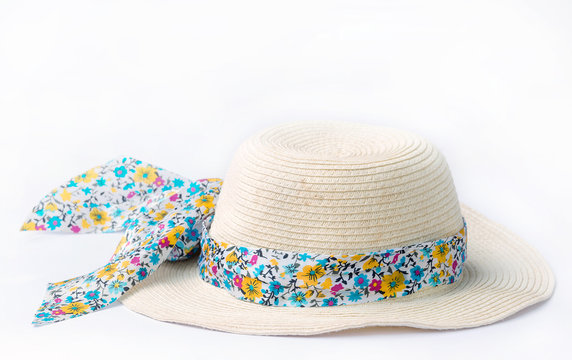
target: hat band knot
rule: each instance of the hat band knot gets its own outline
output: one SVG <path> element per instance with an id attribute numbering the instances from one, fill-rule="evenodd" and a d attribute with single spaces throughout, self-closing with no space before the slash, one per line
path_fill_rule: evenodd
<path id="1" fill-rule="evenodd" d="M 453 283 L 459 279 L 466 259 L 466 223 L 463 218 L 464 226 L 453 236 L 392 249 L 366 253 L 337 255 L 311 254 L 264 248 L 246 248 L 215 241 L 205 231 L 201 240 L 201 252 L 199 260 L 200 274 L 204 281 L 226 290 L 236 298 L 264 305 L 277 306 L 312 307 L 357 304 L 410 295 L 424 288 Z"/>

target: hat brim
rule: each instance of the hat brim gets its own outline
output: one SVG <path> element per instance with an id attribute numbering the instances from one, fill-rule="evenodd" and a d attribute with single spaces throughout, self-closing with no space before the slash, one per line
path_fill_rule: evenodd
<path id="1" fill-rule="evenodd" d="M 376 326 L 404 326 L 431 329 L 454 329 L 481 326 L 501 320 L 529 306 L 549 298 L 553 292 L 555 280 L 552 271 L 539 253 L 519 237 L 465 205 L 461 208 L 468 225 L 468 243 L 467 258 L 462 277 L 457 283 L 430 288 L 405 297 L 364 304 L 329 307 L 310 307 L 302 308 L 265 306 L 237 299 L 224 290 L 203 281 L 199 275 L 196 258 L 181 262 L 164 264 L 151 276 L 125 295 L 120 300 L 126 307 L 136 312 L 158 320 L 198 326 L 232 333 L 274 335 L 309 335 L 354 328 Z"/>

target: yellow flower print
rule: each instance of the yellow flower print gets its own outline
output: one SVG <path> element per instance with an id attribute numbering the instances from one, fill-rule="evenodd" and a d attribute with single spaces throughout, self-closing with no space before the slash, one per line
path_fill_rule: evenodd
<path id="1" fill-rule="evenodd" d="M 21 229 L 19 230 L 24 231 L 34 231 L 36 229 L 35 225 L 36 224 L 31 221 L 22 225 Z"/>
<path id="2" fill-rule="evenodd" d="M 394 273 L 387 275 L 383 276 L 382 280 L 381 289 L 385 297 L 395 297 L 396 293 L 401 291 L 405 289 L 404 276 L 400 271 L 395 271 Z"/>
<path id="3" fill-rule="evenodd" d="M 205 256 L 208 256 L 210 253 L 209 249 L 210 249 L 208 245 L 206 244 L 202 247 L 202 251 Z"/>
<path id="4" fill-rule="evenodd" d="M 242 283 L 241 289 L 245 293 L 245 297 L 252 301 L 256 299 L 257 298 L 262 296 L 261 287 L 262 286 L 260 281 L 256 279 L 248 277 L 244 277 Z"/>
<path id="5" fill-rule="evenodd" d="M 89 306 L 83 303 L 79 302 L 73 302 L 60 308 L 65 312 L 65 313 L 77 315 L 85 313 Z"/>
<path id="6" fill-rule="evenodd" d="M 156 214 L 154 220 L 159 221 L 163 219 L 168 213 L 168 212 L 164 210 L 162 211 L 161 211 L 157 213 Z"/>
<path id="7" fill-rule="evenodd" d="M 229 263 L 233 264 L 238 262 L 238 258 L 235 252 L 234 251 L 232 252 L 226 256 L 226 262 Z"/>
<path id="8" fill-rule="evenodd" d="M 114 255 L 115 255 L 121 251 L 123 247 L 127 240 L 126 236 L 122 236 L 122 237 L 115 250 L 113 254 Z"/>
<path id="9" fill-rule="evenodd" d="M 364 271 L 365 270 L 369 270 L 377 267 L 380 265 L 379 262 L 372 257 L 366 261 L 363 266 Z"/>
<path id="10" fill-rule="evenodd" d="M 70 278 L 72 279 L 69 279 L 62 281 L 54 283 L 52 283 L 52 285 L 57 286 L 62 285 L 71 281 L 72 280 L 76 279 L 74 278 Z"/>
<path id="11" fill-rule="evenodd" d="M 185 230 L 183 226 L 177 226 L 171 230 L 167 235 L 168 240 L 170 245 L 175 245 L 177 242 L 179 238 L 184 232 Z"/>
<path id="12" fill-rule="evenodd" d="M 106 281 L 112 278 L 114 273 L 117 271 L 117 265 L 115 262 L 114 264 L 110 264 L 108 265 L 103 269 L 97 272 L 96 276 L 99 278 L 102 278 L 107 277 Z"/>
<path id="13" fill-rule="evenodd" d="M 69 201 L 71 198 L 71 193 L 68 192 L 67 189 L 64 189 L 62 193 L 60 195 L 63 201 Z"/>
<path id="14" fill-rule="evenodd" d="M 331 278 L 327 278 L 321 285 L 321 288 L 324 289 L 329 289 L 332 285 L 332 283 Z"/>
<path id="15" fill-rule="evenodd" d="M 82 227 L 86 229 L 90 227 L 91 226 L 87 220 L 86 219 L 82 219 Z"/>
<path id="16" fill-rule="evenodd" d="M 214 207 L 213 201 L 214 199 L 215 198 L 211 195 L 202 195 L 202 196 L 195 200 L 196 206 L 200 208 L 201 207 L 206 207 L 207 209 L 208 210 Z"/>
<path id="17" fill-rule="evenodd" d="M 446 262 L 446 256 L 449 252 L 449 247 L 445 244 L 441 244 L 436 246 L 432 253 L 433 257 L 437 259 L 440 262 Z"/>
<path id="18" fill-rule="evenodd" d="M 300 291 L 301 292 L 297 292 L 293 293 L 293 294 L 290 299 L 292 299 L 293 302 L 300 304 L 303 302 L 301 301 L 305 301 L 304 297 L 304 293 Z"/>
<path id="19" fill-rule="evenodd" d="M 151 184 L 156 180 L 157 176 L 157 174 L 156 169 L 150 166 L 146 166 L 148 167 L 137 167 L 133 179 L 136 182 L 143 182 L 146 184 Z"/>
<path id="20" fill-rule="evenodd" d="M 123 283 L 122 285 L 121 281 L 115 281 L 110 284 L 113 289 L 114 294 L 115 293 L 117 293 L 121 292 L 122 289 L 123 291 Z"/>
<path id="21" fill-rule="evenodd" d="M 56 204 L 52 203 L 50 203 L 46 205 L 45 208 L 48 211 L 56 211 L 58 209 Z"/>
<path id="22" fill-rule="evenodd" d="M 107 212 L 104 211 L 97 208 L 93 208 L 90 213 L 90 217 L 95 225 L 102 225 L 111 219 L 108 216 Z"/>
<path id="23" fill-rule="evenodd" d="M 93 170 L 95 169 L 91 169 L 86 172 L 76 177 L 75 177 L 74 181 L 77 183 L 81 182 L 88 183 L 98 176 L 98 174 Z"/>
<path id="24" fill-rule="evenodd" d="M 325 272 L 321 265 L 317 265 L 313 267 L 310 264 L 304 267 L 302 272 L 297 272 L 297 278 L 302 280 L 306 286 L 313 286 L 317 285 L 318 279 L 325 275 Z"/>

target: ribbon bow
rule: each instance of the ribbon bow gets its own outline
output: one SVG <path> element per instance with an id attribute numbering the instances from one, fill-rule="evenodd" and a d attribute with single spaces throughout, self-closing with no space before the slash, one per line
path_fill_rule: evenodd
<path id="1" fill-rule="evenodd" d="M 202 231 L 210 228 L 215 207 L 223 180 L 215 178 L 192 181 L 174 173 L 129 157 L 113 160 L 89 170 L 73 178 L 44 197 L 35 207 L 20 230 L 27 231 L 54 231 L 78 233 L 112 232 L 125 231 L 114 253 L 107 264 L 87 274 L 63 281 L 48 284 L 46 296 L 36 313 L 33 324 L 42 325 L 61 321 L 93 312 L 106 307 L 146 278 L 165 261 L 175 261 L 189 258 L 198 250 Z"/>

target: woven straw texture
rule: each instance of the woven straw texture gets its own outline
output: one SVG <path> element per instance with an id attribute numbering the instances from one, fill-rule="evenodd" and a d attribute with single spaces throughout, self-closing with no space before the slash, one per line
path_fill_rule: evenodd
<path id="1" fill-rule="evenodd" d="M 239 245 L 318 253 L 355 253 L 361 251 L 374 251 L 421 242 L 455 234 L 463 225 L 456 193 L 447 164 L 440 152 L 423 138 L 407 132 L 389 128 L 341 122 L 308 122 L 282 125 L 264 131 L 253 136 L 240 146 L 225 177 L 211 232 L 212 238 Z"/>
<path id="2" fill-rule="evenodd" d="M 226 177 L 210 235 L 216 240 L 245 246 L 318 253 L 356 253 L 390 248 L 435 239 L 456 233 L 462 226 L 462 216 L 468 223 L 468 259 L 461 279 L 455 284 L 426 289 L 409 296 L 372 303 L 331 307 L 304 308 L 264 306 L 236 299 L 225 291 L 203 281 L 198 272 L 196 259 L 178 263 L 167 263 L 120 300 L 129 308 L 152 318 L 237 333 L 307 335 L 365 326 L 406 326 L 437 329 L 449 329 L 480 326 L 500 320 L 530 305 L 550 297 L 554 287 L 554 277 L 549 267 L 538 253 L 515 235 L 466 206 L 460 206 L 449 170 L 443 156 L 429 143 L 420 137 L 403 131 L 372 126 L 333 122 L 284 124 L 257 134 L 239 147 Z"/>

